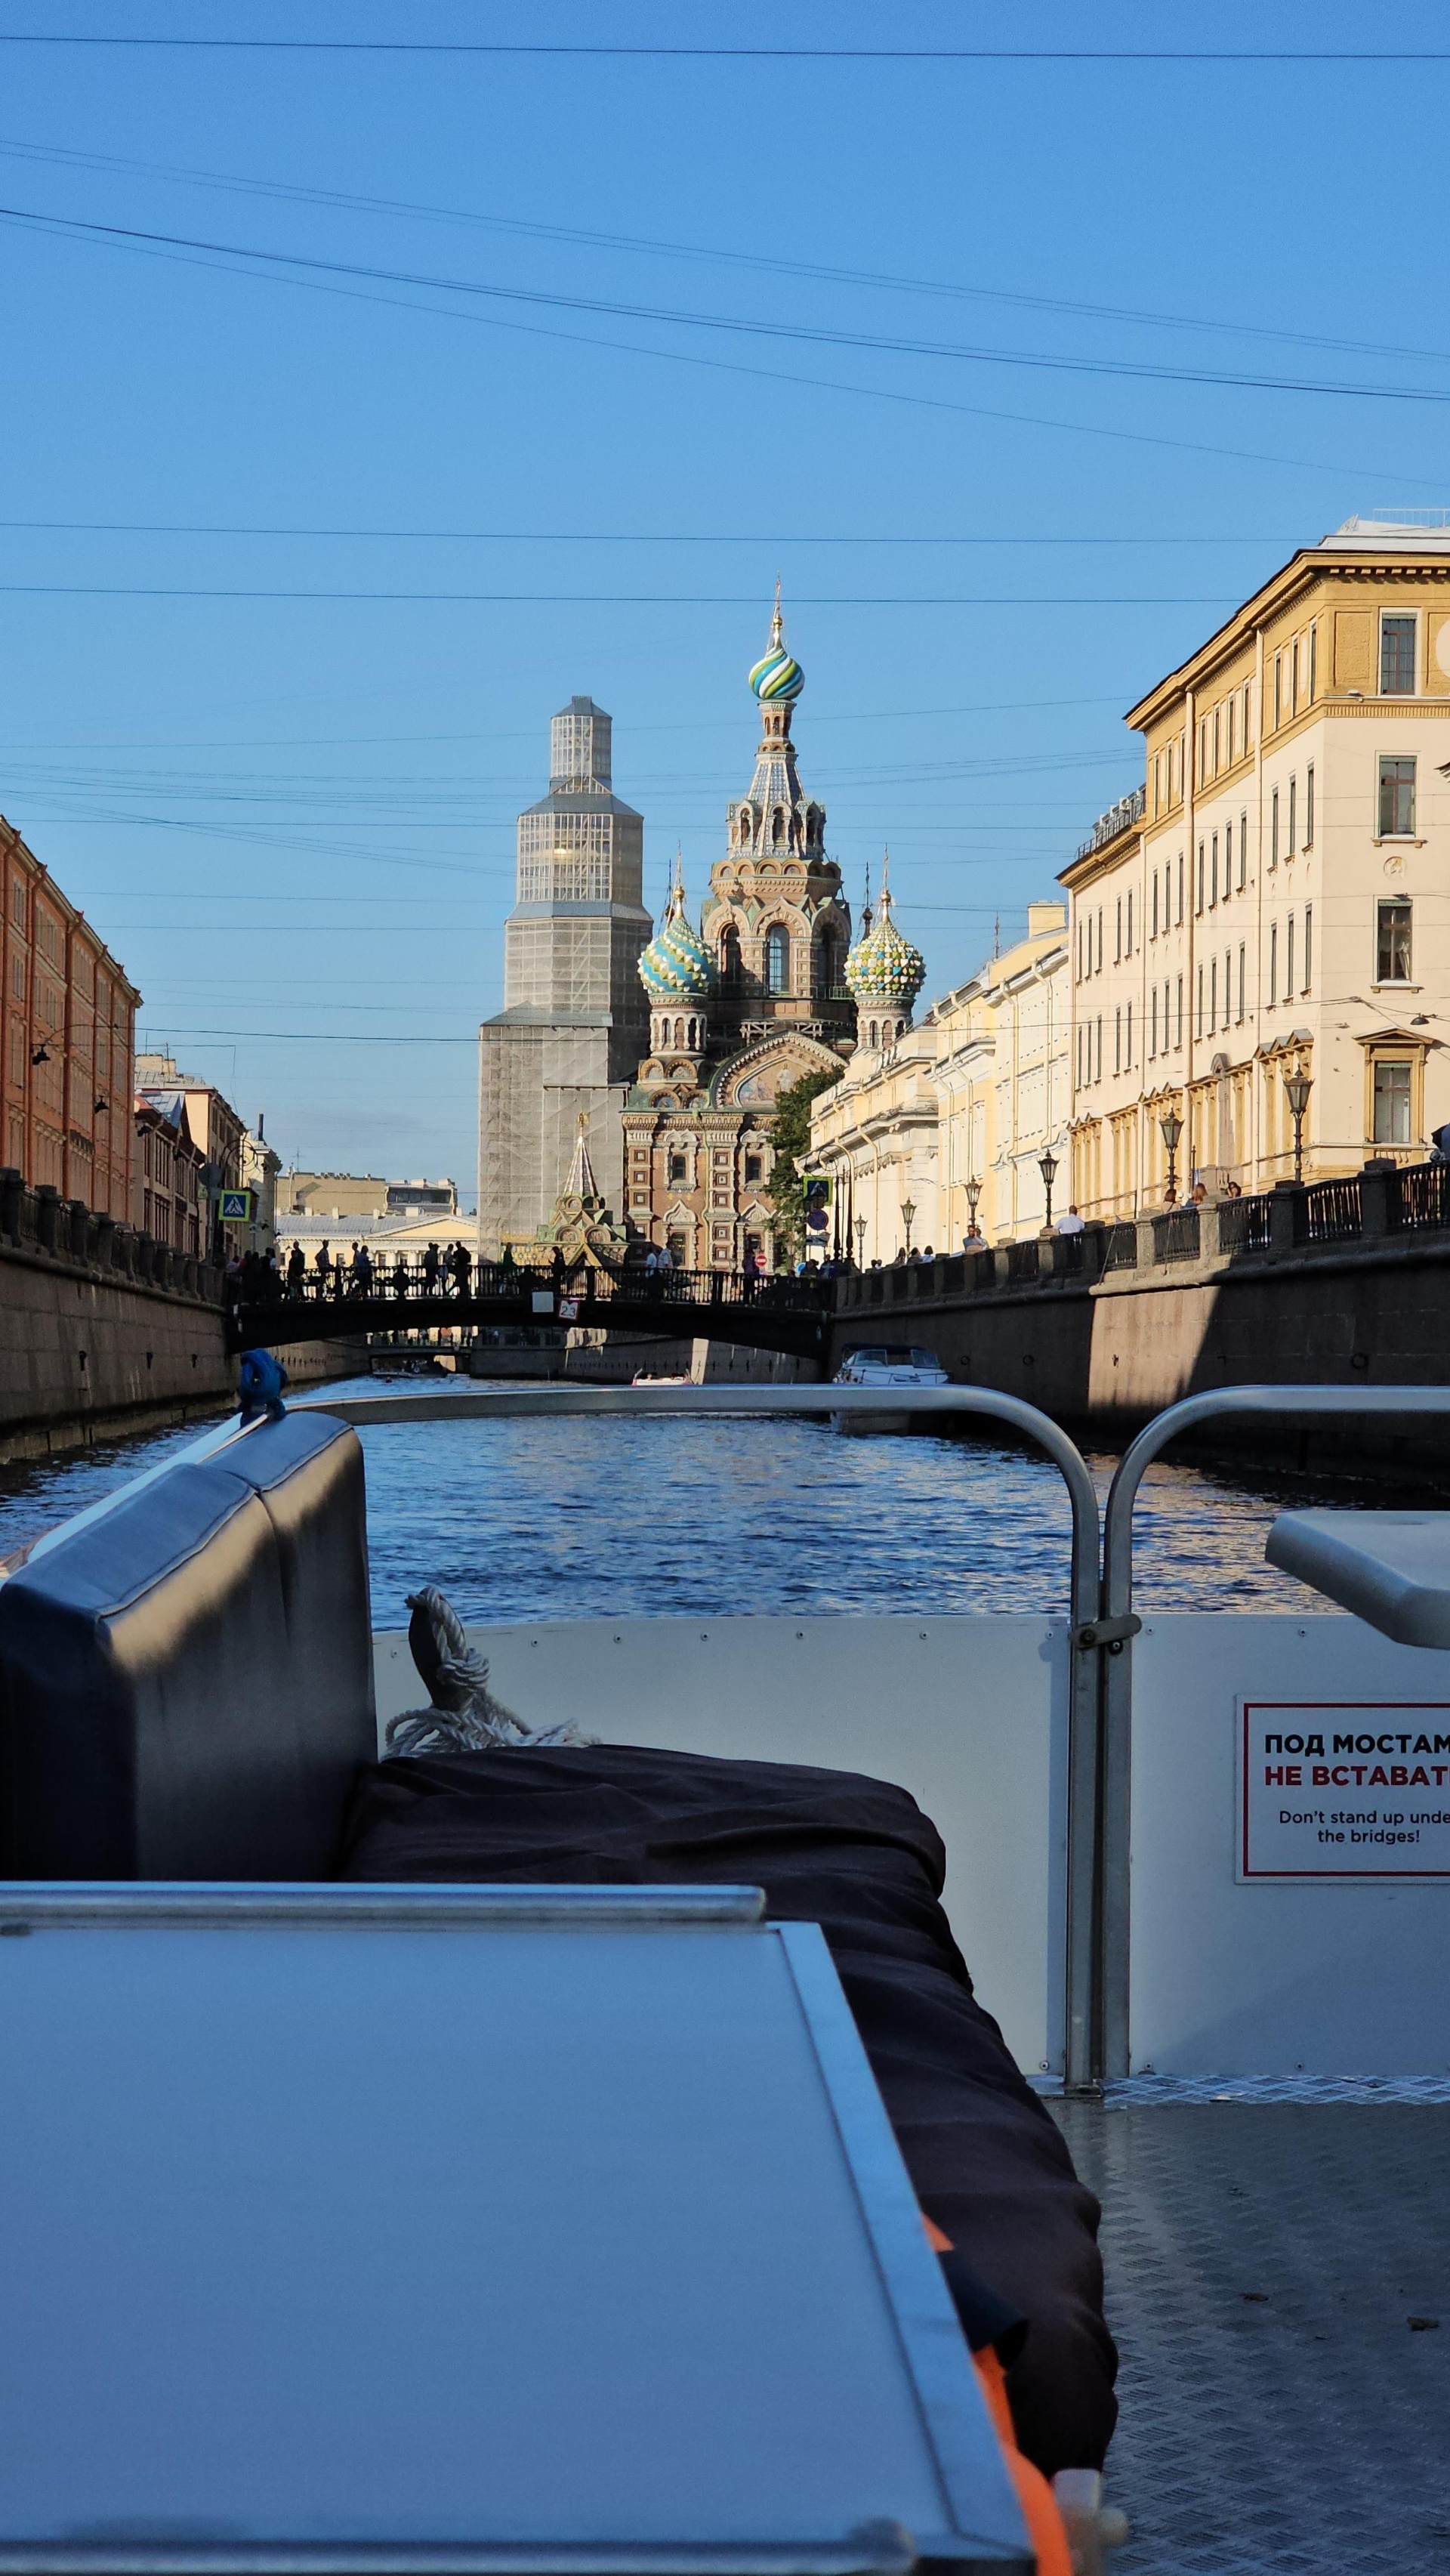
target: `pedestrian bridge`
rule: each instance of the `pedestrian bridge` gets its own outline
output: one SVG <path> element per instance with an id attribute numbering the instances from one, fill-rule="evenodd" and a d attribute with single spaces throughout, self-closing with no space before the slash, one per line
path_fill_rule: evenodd
<path id="1" fill-rule="evenodd" d="M 835 1279 L 711 1271 L 579 1268 L 479 1263 L 464 1277 L 425 1274 L 423 1263 L 398 1260 L 361 1279 L 348 1272 L 308 1273 L 292 1283 L 268 1283 L 267 1294 L 243 1291 L 228 1308 L 228 1348 L 233 1352 L 307 1341 L 449 1327 L 576 1325 L 649 1337 L 720 1340 L 822 1361 L 835 1298 Z"/>

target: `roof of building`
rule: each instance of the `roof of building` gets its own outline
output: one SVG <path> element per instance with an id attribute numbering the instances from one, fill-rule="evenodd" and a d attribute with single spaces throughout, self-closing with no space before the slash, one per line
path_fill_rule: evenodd
<path id="1" fill-rule="evenodd" d="M 663 924 L 637 961 L 640 980 L 653 1003 L 701 999 L 708 995 L 712 980 L 711 954 L 687 915 L 680 859 L 678 855 Z"/>
<path id="2" fill-rule="evenodd" d="M 892 912 L 893 901 L 884 869 L 882 887 L 872 928 L 857 942 L 847 958 L 844 971 L 846 984 L 858 1004 L 881 1001 L 914 1002 L 925 979 L 926 968 L 923 954 L 897 929 Z"/>

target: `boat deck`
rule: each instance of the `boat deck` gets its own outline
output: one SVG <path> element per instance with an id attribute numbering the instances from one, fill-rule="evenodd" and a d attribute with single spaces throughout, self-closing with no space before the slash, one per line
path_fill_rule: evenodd
<path id="1" fill-rule="evenodd" d="M 1102 2199 L 1109 2316 L 1122 2351 L 1121 2424 L 1109 2458 L 1109 2497 L 1130 2515 L 1133 2538 L 1110 2560 L 1113 2576 L 1320 2576 L 1340 2567 L 1356 2576 L 1445 2576 L 1450 2541 L 1450 2103 L 1128 2101 L 1053 2103 L 1083 2179 Z"/>

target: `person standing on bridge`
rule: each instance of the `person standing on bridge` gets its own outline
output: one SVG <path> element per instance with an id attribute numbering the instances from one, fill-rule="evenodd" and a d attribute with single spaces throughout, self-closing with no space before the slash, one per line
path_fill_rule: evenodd
<path id="1" fill-rule="evenodd" d="M 423 1255 L 422 1267 L 424 1294 L 431 1297 L 437 1292 L 440 1263 L 439 1249 L 435 1242 L 429 1242 Z"/>
<path id="2" fill-rule="evenodd" d="M 372 1288 L 372 1265 L 370 1253 L 365 1243 L 357 1248 L 354 1255 L 353 1268 L 356 1291 L 360 1296 L 370 1296 Z"/>
<path id="3" fill-rule="evenodd" d="M 324 1238 L 318 1247 L 314 1259 L 314 1267 L 318 1285 L 316 1294 L 324 1300 L 330 1295 L 332 1266 L 328 1239 Z"/>
<path id="4" fill-rule="evenodd" d="M 299 1299 L 304 1293 L 303 1287 L 306 1265 L 305 1255 L 299 1242 L 294 1242 L 288 1260 L 286 1272 L 287 1295 Z"/>
<path id="5" fill-rule="evenodd" d="M 400 1298 L 406 1297 L 409 1285 L 409 1268 L 406 1255 L 400 1251 L 395 1257 L 393 1265 L 392 1285 L 394 1295 Z"/>
<path id="6" fill-rule="evenodd" d="M 472 1266 L 471 1256 L 465 1244 L 459 1241 L 453 1247 L 451 1264 L 457 1293 L 460 1298 L 467 1297 L 470 1290 Z"/>

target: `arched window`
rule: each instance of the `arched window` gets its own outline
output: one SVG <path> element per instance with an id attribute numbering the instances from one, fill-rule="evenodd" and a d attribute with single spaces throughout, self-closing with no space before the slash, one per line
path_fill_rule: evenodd
<path id="1" fill-rule="evenodd" d="M 675 1021 L 675 1046 L 679 1049 L 683 1049 L 685 1042 L 685 1024 L 682 1018 Z"/>
<path id="2" fill-rule="evenodd" d="M 768 931 L 766 943 L 766 973 L 768 990 L 773 995 L 789 994 L 790 986 L 790 943 L 789 932 L 784 924 L 777 923 Z"/>
<path id="3" fill-rule="evenodd" d="M 826 928 L 819 936 L 815 950 L 815 991 L 818 996 L 824 998 L 841 988 L 843 979 L 842 950 L 837 933 L 831 928 Z"/>
<path id="4" fill-rule="evenodd" d="M 719 952 L 719 967 L 721 982 L 727 990 L 739 990 L 742 978 L 741 952 L 738 934 L 734 926 L 726 928 L 721 938 Z"/>
<path id="5" fill-rule="evenodd" d="M 783 809 L 776 808 L 772 820 L 772 847 L 777 848 L 784 847 L 786 839 L 786 817 Z"/>

